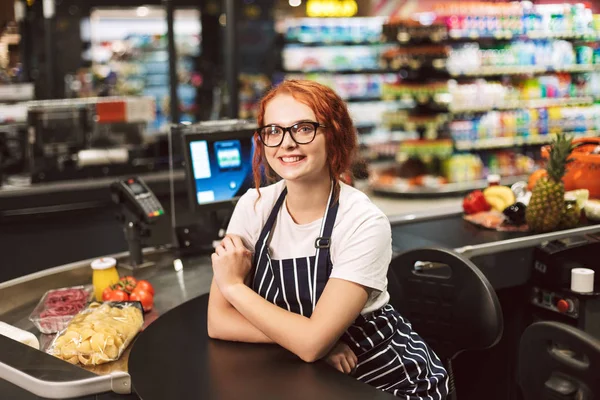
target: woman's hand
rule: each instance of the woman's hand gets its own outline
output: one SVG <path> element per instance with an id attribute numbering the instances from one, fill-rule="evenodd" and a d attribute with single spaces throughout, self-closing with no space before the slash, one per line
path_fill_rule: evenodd
<path id="1" fill-rule="evenodd" d="M 324 359 L 328 364 L 341 372 L 349 374 L 354 370 L 356 366 L 358 361 L 357 357 L 353 351 L 348 345 L 341 341 L 339 341 L 332 349 L 327 355 Z"/>
<path id="2" fill-rule="evenodd" d="M 215 252 L 211 256 L 214 277 L 217 284 L 222 293 L 225 294 L 230 287 L 237 284 L 243 284 L 246 277 L 249 273 L 252 267 L 252 253 L 246 249 L 240 237 L 233 235 L 228 235 L 224 237 L 219 246 L 215 247 Z"/>

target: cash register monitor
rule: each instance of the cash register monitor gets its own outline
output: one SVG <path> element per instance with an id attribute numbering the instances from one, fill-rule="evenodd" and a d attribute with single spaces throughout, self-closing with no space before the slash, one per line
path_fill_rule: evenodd
<path id="1" fill-rule="evenodd" d="M 229 122 L 212 122 L 202 123 L 189 127 L 188 131 L 183 132 L 184 151 L 185 155 L 189 197 L 192 208 L 196 213 L 226 209 L 232 209 L 237 199 L 253 186 L 252 161 L 254 150 L 253 136 L 257 125 L 245 121 Z"/>

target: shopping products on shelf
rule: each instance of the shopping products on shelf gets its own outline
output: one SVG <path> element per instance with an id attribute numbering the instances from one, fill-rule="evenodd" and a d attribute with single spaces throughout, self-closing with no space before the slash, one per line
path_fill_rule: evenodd
<path id="1" fill-rule="evenodd" d="M 600 97 L 600 72 L 582 74 L 575 78 L 566 73 L 561 73 L 521 79 L 514 79 L 509 82 L 490 82 L 480 79 L 472 83 L 460 84 L 453 80 L 448 81 L 448 92 L 451 97 L 450 110 L 454 112 L 483 111 L 495 109 L 536 108 L 555 106 L 582 105 L 591 105 L 596 97 Z"/>
<path id="2" fill-rule="evenodd" d="M 492 111 L 480 116 L 468 119 L 454 120 L 449 123 L 450 135 L 461 149 L 472 149 L 496 147 L 508 147 L 521 144 L 541 144 L 550 142 L 550 134 L 556 133 L 569 132 L 581 134 L 587 134 L 600 131 L 600 105 L 580 107 L 556 107 L 533 109 L 522 109 L 506 111 Z"/>
<path id="3" fill-rule="evenodd" d="M 383 25 L 382 36 L 385 41 L 405 43 L 413 41 L 418 42 L 422 41 L 427 42 L 440 42 L 448 39 L 448 31 L 444 21 L 433 19 L 431 15 L 427 14 L 414 18 L 404 18 L 392 19 L 387 23 Z"/>
<path id="4" fill-rule="evenodd" d="M 332 88 L 341 97 L 346 100 L 355 100 L 359 101 L 364 100 L 381 98 L 383 94 L 383 87 L 387 84 L 394 84 L 398 82 L 399 78 L 397 74 L 329 74 L 310 73 L 306 74 L 286 74 L 285 79 L 309 79 L 320 83 Z"/>
<path id="5" fill-rule="evenodd" d="M 243 119 L 257 119 L 258 107 L 260 101 L 271 85 L 271 81 L 265 74 L 240 74 L 239 79 L 239 117 Z"/>
<path id="6" fill-rule="evenodd" d="M 396 70 L 402 68 L 407 68 L 418 69 L 424 66 L 429 66 L 440 69 L 445 66 L 445 60 L 448 56 L 450 52 L 450 47 L 443 45 L 437 45 L 425 45 L 414 47 L 402 47 L 392 48 L 382 53 L 380 62 L 381 68 L 388 68 Z"/>
<path id="7" fill-rule="evenodd" d="M 600 63 L 600 50 L 589 45 L 575 45 L 571 42 L 563 40 L 520 40 L 485 48 L 480 43 L 467 43 L 453 47 L 446 62 L 446 68 L 451 75 L 481 75 L 511 73 L 518 73 L 571 70 L 578 71 L 588 71 Z"/>
<path id="8" fill-rule="evenodd" d="M 598 18 L 592 14 L 589 4 L 533 4 L 529 2 L 492 3 L 486 2 L 452 1 L 454 2 L 439 2 L 434 8 L 434 12 L 445 21 L 450 37 L 455 38 L 509 38 L 515 36 L 542 37 L 596 37 L 599 31 Z"/>
<path id="9" fill-rule="evenodd" d="M 301 71 L 305 72 L 318 71 L 349 71 L 380 70 L 379 61 L 381 53 L 394 46 L 392 45 L 357 45 L 350 48 L 347 46 L 331 46 L 309 47 L 290 45 L 284 48 L 282 53 L 283 61 L 283 66 L 286 71 Z"/>
<path id="10" fill-rule="evenodd" d="M 285 25 L 285 39 L 290 42 L 313 43 L 370 43 L 379 42 L 381 37 L 382 25 L 385 21 L 385 17 L 366 17 L 362 18 L 357 17 L 353 18 L 309 18 L 287 19 L 282 23 Z"/>
<path id="11" fill-rule="evenodd" d="M 434 82 L 430 83 L 410 82 L 386 83 L 383 85 L 382 92 L 383 97 L 387 99 L 400 99 L 405 98 L 412 99 L 420 103 L 425 103 L 431 101 L 439 103 L 448 103 L 452 100 L 448 97 L 448 82 Z"/>

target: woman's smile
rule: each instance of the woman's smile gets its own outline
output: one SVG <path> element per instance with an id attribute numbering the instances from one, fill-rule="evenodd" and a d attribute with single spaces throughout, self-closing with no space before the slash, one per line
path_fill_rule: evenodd
<path id="1" fill-rule="evenodd" d="M 298 165 L 305 161 L 306 160 L 306 156 L 300 155 L 287 155 L 285 156 L 280 156 L 279 159 L 282 165 L 287 166 L 293 166 Z"/>

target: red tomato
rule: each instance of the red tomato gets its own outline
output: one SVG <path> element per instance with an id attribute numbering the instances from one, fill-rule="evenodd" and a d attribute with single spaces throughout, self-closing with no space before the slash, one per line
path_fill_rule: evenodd
<path id="1" fill-rule="evenodd" d="M 136 288 L 132 293 L 129 300 L 141 302 L 143 308 L 146 312 L 151 310 L 153 306 L 153 295 L 149 292 L 140 288 Z"/>
<path id="2" fill-rule="evenodd" d="M 155 293 L 153 286 L 146 280 L 139 280 L 137 283 L 136 289 L 138 288 L 149 292 L 150 294 L 154 295 Z"/>
<path id="3" fill-rule="evenodd" d="M 129 295 L 124 291 L 119 289 L 115 289 L 108 293 L 107 300 L 105 301 L 117 301 L 115 302 L 124 301 L 128 301 L 129 299 Z"/>
<path id="4" fill-rule="evenodd" d="M 119 283 L 122 287 L 125 292 L 130 293 L 134 290 L 137 284 L 137 280 L 132 276 L 125 276 L 120 278 Z"/>
<path id="5" fill-rule="evenodd" d="M 102 293 L 102 300 L 107 302 L 110 295 L 113 291 L 113 290 L 112 286 L 109 286 L 105 288 Z"/>

